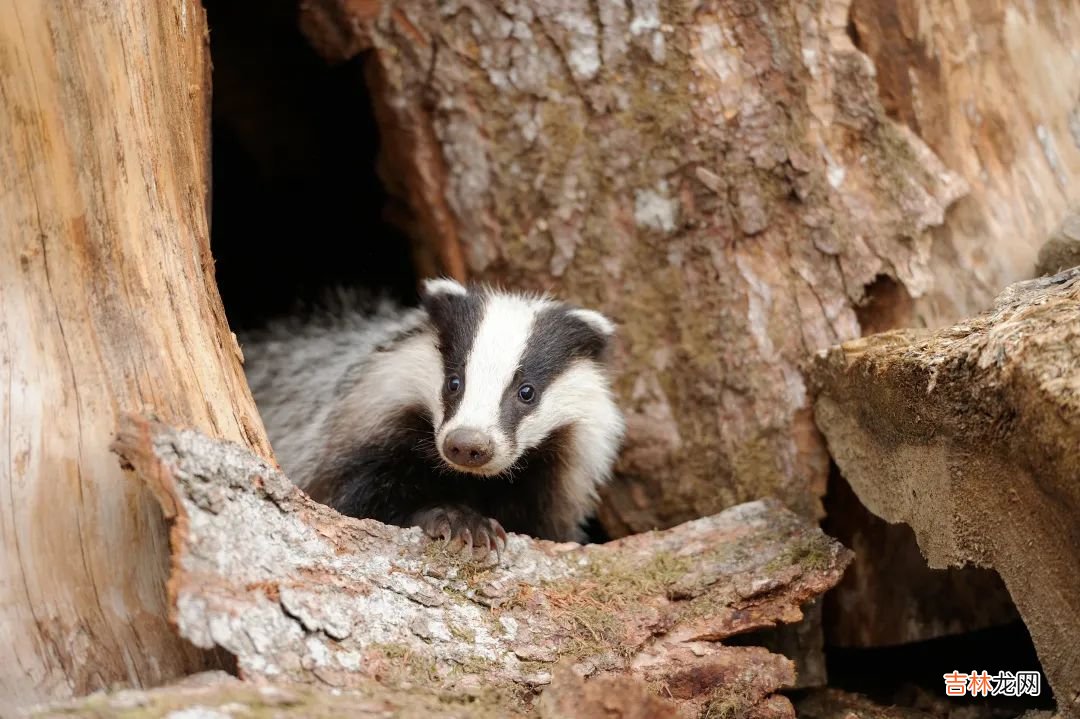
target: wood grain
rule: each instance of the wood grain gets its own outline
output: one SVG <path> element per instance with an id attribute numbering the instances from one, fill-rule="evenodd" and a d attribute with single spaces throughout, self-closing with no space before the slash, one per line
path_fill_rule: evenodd
<path id="1" fill-rule="evenodd" d="M 2 0 L 0 10 L 0 633 L 6 642 L 0 666 L 0 706 L 79 694 L 117 683 L 151 685 L 207 664 L 206 656 L 178 638 L 165 619 L 166 535 L 156 502 L 124 474 L 109 447 L 121 411 L 141 410 L 241 442 L 267 457 L 271 455 L 242 373 L 238 348 L 229 332 L 215 284 L 207 227 L 209 62 L 203 9 L 195 0 L 166 3 Z"/>

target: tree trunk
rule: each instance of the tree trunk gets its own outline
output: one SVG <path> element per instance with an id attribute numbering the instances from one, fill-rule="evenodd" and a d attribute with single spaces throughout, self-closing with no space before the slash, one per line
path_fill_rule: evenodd
<path id="1" fill-rule="evenodd" d="M 145 408 L 166 419 L 244 443 L 266 457 L 271 455 L 241 370 L 238 346 L 229 332 L 216 289 L 207 227 L 209 62 L 203 9 L 196 0 L 169 3 L 7 1 L 0 3 L 0 173 L 0 433 L 0 622 L 6 647 L 0 666 L 0 706 L 83 693 L 115 683 L 153 684 L 211 663 L 207 655 L 178 638 L 166 621 L 167 542 L 159 508 L 150 495 L 124 475 L 109 448 L 121 412 Z"/>
<path id="2" fill-rule="evenodd" d="M 1080 202 L 1080 56 L 1075 52 L 1080 31 L 1080 4 L 1072 0 L 1044 0 L 1032 3 L 1015 0 L 853 0 L 851 8 L 853 35 L 875 64 L 880 95 L 887 114 L 916 132 L 950 169 L 964 176 L 970 191 L 949 213 L 944 224 L 932 230 L 935 279 L 929 292 L 917 301 L 916 313 L 953 322 L 985 309 L 1007 284 L 1032 277 L 1038 251 L 1070 208 Z"/>

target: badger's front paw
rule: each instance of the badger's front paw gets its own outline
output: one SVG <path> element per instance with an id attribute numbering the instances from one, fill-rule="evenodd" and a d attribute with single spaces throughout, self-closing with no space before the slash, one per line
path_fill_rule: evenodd
<path id="1" fill-rule="evenodd" d="M 492 551 L 499 555 L 506 548 L 507 534 L 499 522 L 494 519 L 486 517 L 468 507 L 459 505 L 432 507 L 413 514 L 413 523 L 421 528 L 430 539 L 440 539 L 448 543 L 451 549 L 478 559 L 485 559 Z"/>

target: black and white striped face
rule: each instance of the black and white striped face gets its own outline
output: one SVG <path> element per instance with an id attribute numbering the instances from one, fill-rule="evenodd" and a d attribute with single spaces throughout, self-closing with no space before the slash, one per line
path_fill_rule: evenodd
<path id="1" fill-rule="evenodd" d="M 537 446 L 559 429 L 581 426 L 588 435 L 600 464 L 611 461 L 622 435 L 622 418 L 614 404 L 602 361 L 615 328 L 602 314 L 545 299 L 487 290 L 468 289 L 449 279 L 426 281 L 421 299 L 434 327 L 443 366 L 440 418 L 436 411 L 435 443 L 443 460 L 455 470 L 493 477 L 510 469 L 526 450 Z"/>

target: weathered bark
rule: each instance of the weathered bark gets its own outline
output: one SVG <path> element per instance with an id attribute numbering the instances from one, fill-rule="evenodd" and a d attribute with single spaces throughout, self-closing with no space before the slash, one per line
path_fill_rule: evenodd
<path id="1" fill-rule="evenodd" d="M 165 529 L 154 498 L 125 478 L 108 448 L 121 412 L 143 410 L 244 443 L 269 457 L 260 421 L 251 400 L 215 287 L 207 230 L 209 65 L 203 12 L 198 1 L 89 3 L 10 0 L 0 3 L 0 361 L 0 575 L 0 631 L 5 645 L 0 666 L 0 706 L 88 692 L 117 682 L 150 685 L 206 665 L 206 655 L 180 639 L 167 624 L 164 584 L 167 573 Z"/>
<path id="2" fill-rule="evenodd" d="M 882 519 L 910 524 L 931 567 L 974 565 L 994 568 L 1000 574 L 1029 630 L 1062 714 L 1080 715 L 1080 531 L 1080 267 L 1058 275 L 1013 285 L 999 297 L 992 311 L 932 335 L 900 330 L 846 343 L 819 357 L 810 375 L 818 391 L 814 412 L 838 465 L 863 503 Z"/>
<path id="3" fill-rule="evenodd" d="M 726 637 L 802 619 L 801 607 L 837 582 L 851 554 L 809 523 L 771 501 L 750 503 L 659 533 L 637 535 L 604 545 L 553 544 L 512 535 L 499 563 L 484 566 L 457 560 L 438 545 L 424 544 L 418 529 L 401 529 L 344 517 L 309 499 L 278 472 L 236 445 L 134 419 L 116 441 L 117 452 L 151 486 L 173 524 L 174 572 L 170 583 L 174 620 L 182 635 L 202 648 L 222 647 L 234 655 L 242 678 L 362 687 L 375 680 L 392 688 L 418 687 L 443 696 L 470 696 L 515 712 L 528 709 L 536 691 L 550 683 L 556 662 L 571 664 L 576 675 L 613 678 L 624 675 L 643 681 L 689 716 L 711 705 L 735 707 L 749 716 L 792 716 L 789 702 L 774 692 L 795 682 L 794 663 L 760 647 L 722 645 Z"/>
<path id="4" fill-rule="evenodd" d="M 1011 0 L 984 0 L 974 3 L 951 0 L 853 0 L 850 16 L 854 41 L 874 62 L 881 101 L 888 116 L 910 127 L 950 169 L 964 177 L 970 192 L 947 212 L 943 224 L 931 229 L 934 279 L 922 297 L 901 296 L 860 311 L 863 334 L 913 325 L 936 325 L 982 311 L 1003 285 L 1033 276 L 1036 251 L 1066 211 L 1080 196 L 1080 59 L 1072 51 L 1080 31 L 1080 4 L 1066 0 L 1030 4 Z M 899 639 L 913 641 L 1001 622 L 1008 618 L 1007 598 L 991 574 L 966 568 L 935 572 L 924 568 L 917 549 L 904 532 L 845 512 L 846 507 L 826 503 L 835 535 L 850 546 L 859 545 L 858 560 L 831 601 L 847 610 L 829 613 L 825 631 L 834 643 L 877 644 Z M 875 622 L 875 609 L 883 613 L 903 608 L 903 622 Z M 1079 262 L 1052 267 L 1051 274 Z M 1046 265 L 1063 259 L 1048 256 Z"/>

